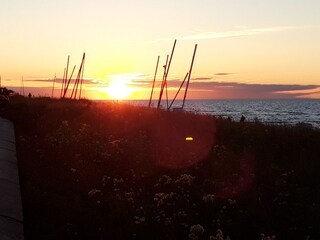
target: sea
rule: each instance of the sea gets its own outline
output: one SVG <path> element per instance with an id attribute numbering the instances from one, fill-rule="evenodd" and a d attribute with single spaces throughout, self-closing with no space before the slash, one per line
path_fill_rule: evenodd
<path id="1" fill-rule="evenodd" d="M 202 114 L 207 114 L 224 118 L 230 118 L 234 121 L 240 121 L 241 116 L 245 116 L 245 121 L 250 122 L 259 122 L 267 124 L 274 124 L 299 125 L 320 128 L 320 99 L 289 99 L 282 100 L 186 100 L 184 110 Z M 148 106 L 148 101 L 144 101 L 129 101 L 128 103 L 136 105 Z M 176 101 L 171 108 L 178 108 L 182 106 L 182 101 Z M 166 101 L 162 101 L 161 107 L 166 109 L 167 105 Z M 156 107 L 157 103 L 153 101 L 151 106 Z"/>

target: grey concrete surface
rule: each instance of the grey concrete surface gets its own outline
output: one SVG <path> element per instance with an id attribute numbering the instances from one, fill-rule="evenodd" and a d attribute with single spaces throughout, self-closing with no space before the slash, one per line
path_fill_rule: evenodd
<path id="1" fill-rule="evenodd" d="M 16 154 L 15 141 L 14 128 L 12 123 L 6 119 L 0 118 L 0 240 L 24 240 L 23 225 L 23 219 L 21 199 L 18 170 Z"/>

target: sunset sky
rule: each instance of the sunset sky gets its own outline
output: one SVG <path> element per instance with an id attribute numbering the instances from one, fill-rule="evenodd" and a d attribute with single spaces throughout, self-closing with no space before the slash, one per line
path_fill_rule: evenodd
<path id="1" fill-rule="evenodd" d="M 18 90 L 23 76 L 26 92 L 42 95 L 51 95 L 52 80 L 56 74 L 57 78 L 62 78 L 68 55 L 70 55 L 70 66 L 80 65 L 82 54 L 86 52 L 85 77 L 85 97 L 95 99 L 103 99 L 118 98 L 111 93 L 111 89 L 124 88 L 126 98 L 148 98 L 158 55 L 161 57 L 157 80 L 161 81 L 166 55 L 170 54 L 174 39 L 178 40 L 169 75 L 169 96 L 173 97 L 190 66 L 194 45 L 198 43 L 198 47 L 188 98 L 238 98 L 280 98 L 303 97 L 320 98 L 320 0 L 270 0 L 266 1 L 258 0 L 113 0 L 2 0 L 0 11 L 1 34 L 0 39 L 0 72 L 2 85 Z M 56 97 L 61 92 L 57 88 Z M 61 88 L 61 82 L 55 86 Z"/>

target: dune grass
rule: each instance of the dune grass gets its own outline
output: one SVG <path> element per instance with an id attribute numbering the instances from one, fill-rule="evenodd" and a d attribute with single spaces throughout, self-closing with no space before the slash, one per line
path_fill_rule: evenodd
<path id="1" fill-rule="evenodd" d="M 12 120 L 15 126 L 25 225 L 26 239 L 222 239 L 221 235 L 234 239 L 261 239 L 274 235 L 279 239 L 320 239 L 320 180 L 319 176 L 320 162 L 320 131 L 316 129 L 233 122 L 213 117 L 189 113 L 160 111 L 117 103 L 98 103 L 87 101 L 56 100 L 47 98 L 31 98 L 14 97 L 9 107 L 1 111 L 1 115 Z M 185 137 L 193 137 L 193 141 L 186 141 Z"/>

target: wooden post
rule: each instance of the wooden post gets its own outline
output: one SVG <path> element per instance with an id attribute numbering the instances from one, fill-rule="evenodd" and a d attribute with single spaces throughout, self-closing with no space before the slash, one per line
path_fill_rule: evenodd
<path id="1" fill-rule="evenodd" d="M 161 56 L 158 56 L 157 61 L 156 68 L 153 81 L 151 93 L 149 103 L 148 105 L 150 109 L 153 94 L 155 82 L 158 68 L 160 57 Z"/>
<path id="2" fill-rule="evenodd" d="M 164 88 L 166 85 L 167 81 L 167 77 L 170 69 L 171 63 L 175 48 L 177 40 L 175 40 L 174 43 L 170 57 L 169 63 L 167 67 L 166 66 L 166 70 L 163 83 L 161 87 L 159 99 L 158 103 L 158 107 L 157 107 L 159 110 L 160 106 L 162 97 L 164 89 Z"/>
<path id="3" fill-rule="evenodd" d="M 160 92 L 161 94 L 161 89 L 163 89 L 164 81 L 168 65 L 169 55 L 167 55 L 166 60 L 166 62 L 164 66 L 163 65 L 164 71 L 161 84 L 160 88 Z M 158 99 L 158 103 L 157 108 L 161 107 L 160 106 L 161 100 L 160 103 Z M 160 94 L 159 97 L 160 99 Z"/>
<path id="4" fill-rule="evenodd" d="M 71 98 L 72 100 L 72 98 L 76 99 L 76 97 L 77 93 L 80 80 L 82 69 L 85 57 L 85 53 L 83 53 L 83 55 L 79 70 L 77 75 L 75 83 L 72 91 Z"/>
<path id="5" fill-rule="evenodd" d="M 83 80 L 84 70 L 85 62 L 85 58 L 84 58 L 82 70 L 80 84 L 79 101 L 81 99 L 82 89 Z"/>
<path id="6" fill-rule="evenodd" d="M 178 90 L 175 96 L 170 105 L 168 109 L 170 109 L 171 108 L 173 104 L 181 89 L 188 76 L 189 73 L 187 73 L 185 77 Z"/>
<path id="7" fill-rule="evenodd" d="M 74 96 L 74 94 L 76 90 L 78 83 L 77 85 L 78 81 L 78 77 L 81 69 L 81 66 L 78 71 L 78 73 L 74 84 L 70 98 L 71 100 Z"/>
<path id="8" fill-rule="evenodd" d="M 62 98 L 63 91 L 64 87 L 64 81 L 66 72 L 66 68 L 64 68 L 64 74 L 62 80 L 61 92 L 60 93 L 60 98 Z"/>
<path id="9" fill-rule="evenodd" d="M 182 109 L 183 109 L 185 104 L 185 100 L 186 98 L 189 85 L 192 71 L 195 57 L 197 48 L 197 43 L 195 46 L 193 55 L 191 64 L 188 76 L 188 79 L 186 87 L 184 96 L 183 100 Z"/>
<path id="10" fill-rule="evenodd" d="M 167 111 L 169 108 L 168 98 L 168 94 L 167 85 L 168 85 L 166 81 L 165 85 L 166 95 Z"/>
<path id="11" fill-rule="evenodd" d="M 76 65 L 75 65 L 69 79 L 67 83 L 64 91 L 63 97 L 64 99 L 66 94 L 71 80 L 75 69 L 76 67 Z"/>
<path id="12" fill-rule="evenodd" d="M 64 79 L 63 77 L 63 81 L 62 88 L 61 97 L 65 97 L 63 96 L 64 94 L 66 85 L 68 76 L 68 71 L 69 65 L 70 55 L 68 55 L 67 62 L 66 70 L 65 75 Z"/>
<path id="13" fill-rule="evenodd" d="M 56 79 L 56 73 L 53 81 L 52 94 L 51 98 L 52 97 L 53 99 L 55 85 Z"/>
<path id="14" fill-rule="evenodd" d="M 86 55 L 85 54 L 84 52 L 83 54 L 83 58 L 81 68 L 81 74 L 79 76 L 78 84 L 76 89 L 75 98 L 76 99 L 77 94 L 78 90 L 78 86 L 80 82 L 80 88 L 82 84 L 83 72 L 85 60 Z M 79 98 L 80 100 L 80 95 Z"/>

